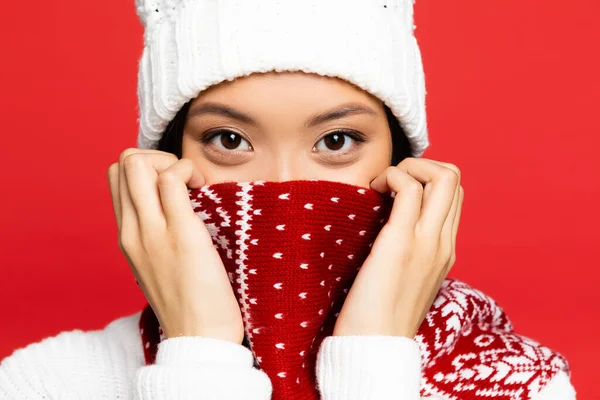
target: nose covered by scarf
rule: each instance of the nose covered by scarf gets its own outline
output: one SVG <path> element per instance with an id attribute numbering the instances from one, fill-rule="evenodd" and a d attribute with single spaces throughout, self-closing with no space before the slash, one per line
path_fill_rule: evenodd
<path id="1" fill-rule="evenodd" d="M 271 377 L 276 398 L 293 399 L 300 393 L 313 392 L 311 398 L 319 398 L 315 388 L 314 369 L 317 351 L 323 338 L 332 334 L 335 321 L 348 291 L 368 253 L 375 237 L 387 219 L 392 201 L 391 196 L 383 196 L 374 191 L 343 184 L 323 181 L 292 181 L 288 182 L 256 182 L 239 185 L 231 183 L 222 184 L 191 191 L 190 196 L 194 210 L 204 221 L 220 254 L 241 307 L 248 343 L 255 355 L 258 366 Z"/>
<path id="2" fill-rule="evenodd" d="M 221 183 L 188 190 L 194 212 L 204 221 L 222 260 L 240 305 L 245 328 L 245 343 L 254 353 L 257 365 L 269 376 L 273 385 L 273 399 L 319 399 L 315 371 L 317 353 L 323 338 L 331 335 L 343 303 L 377 235 L 389 217 L 394 196 L 380 194 L 372 190 L 342 183 L 313 180 L 309 181 Z M 462 398 L 519 398 L 512 395 L 542 387 L 558 369 L 570 370 L 564 357 L 527 338 L 514 334 L 510 322 L 492 299 L 456 280 L 446 279 L 416 337 L 421 349 L 423 373 L 420 395 L 444 395 Z M 158 344 L 164 337 L 151 308 L 148 304 L 139 319 L 147 365 L 153 362 Z M 474 380 L 465 370 L 479 377 Z M 502 378 L 512 383 L 496 382 Z M 453 360 L 461 360 L 460 366 Z"/>

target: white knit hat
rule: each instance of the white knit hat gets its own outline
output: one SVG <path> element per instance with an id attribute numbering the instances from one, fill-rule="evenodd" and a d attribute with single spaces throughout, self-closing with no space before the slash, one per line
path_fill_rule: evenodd
<path id="1" fill-rule="evenodd" d="M 155 149 L 166 127 L 184 104 L 212 85 L 256 72 L 283 71 L 301 71 L 342 78 L 361 88 L 382 100 L 399 120 L 411 144 L 414 157 L 419 157 L 429 145 L 425 109 L 425 83 L 420 50 L 413 32 L 413 0 L 135 0 L 137 12 L 144 27 L 144 49 L 139 63 L 138 82 L 139 122 L 138 147 Z"/>

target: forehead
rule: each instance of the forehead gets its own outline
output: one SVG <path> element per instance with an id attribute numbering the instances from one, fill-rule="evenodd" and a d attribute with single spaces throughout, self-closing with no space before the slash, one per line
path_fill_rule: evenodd
<path id="1" fill-rule="evenodd" d="M 248 106 L 252 105 L 272 107 L 283 104 L 287 105 L 308 106 L 319 108 L 334 106 L 341 102 L 356 101 L 375 107 L 381 106 L 381 101 L 367 92 L 340 78 L 323 76 L 316 74 L 295 71 L 293 72 L 278 72 L 256 73 L 230 81 L 226 81 L 213 86 L 199 94 L 197 98 L 193 100 L 192 104 L 205 101 L 214 101 Z"/>

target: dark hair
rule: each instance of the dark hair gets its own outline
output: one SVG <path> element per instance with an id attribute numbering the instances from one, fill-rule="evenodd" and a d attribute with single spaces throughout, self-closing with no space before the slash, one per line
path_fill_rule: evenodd
<path id="1" fill-rule="evenodd" d="M 170 122 L 166 128 L 163 135 L 159 141 L 157 149 L 163 151 L 175 154 L 179 160 L 182 156 L 182 140 L 186 117 L 191 103 L 191 99 L 180 109 L 176 115 Z M 384 105 L 386 115 L 392 138 L 392 158 L 391 165 L 396 165 L 405 158 L 409 157 L 413 154 L 411 146 L 398 120 L 393 114 L 389 107 Z"/>

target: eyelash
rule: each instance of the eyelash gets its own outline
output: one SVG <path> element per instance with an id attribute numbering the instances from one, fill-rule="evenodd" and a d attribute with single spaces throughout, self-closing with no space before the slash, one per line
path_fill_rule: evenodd
<path id="1" fill-rule="evenodd" d="M 206 134 L 197 140 L 202 144 L 207 145 L 216 137 L 220 135 L 224 135 L 233 133 L 234 134 L 241 137 L 244 140 L 248 142 L 243 136 L 236 132 L 232 130 L 228 129 L 218 129 Z M 219 152 L 228 156 L 234 155 L 238 155 L 243 153 L 246 151 L 234 150 L 225 150 L 218 148 L 215 151 Z"/>
<path id="2" fill-rule="evenodd" d="M 319 139 L 316 143 L 317 143 L 329 136 L 335 134 L 339 134 L 350 137 L 351 139 L 360 144 L 366 142 L 366 138 L 363 134 L 356 131 L 351 130 L 347 129 L 339 129 L 328 133 Z M 226 129 L 218 129 L 210 133 L 206 134 L 198 140 L 200 142 L 204 144 L 208 144 L 216 137 L 220 135 L 232 133 L 241 137 L 241 138 L 249 143 L 250 142 L 238 133 L 232 130 Z M 240 151 L 238 150 L 226 150 L 218 149 L 217 151 L 230 155 L 234 155 L 244 153 L 245 150 Z M 336 156 L 341 156 L 349 152 L 348 151 L 342 152 L 331 151 L 332 154 Z M 315 145 L 313 149 L 317 146 Z"/>
<path id="3" fill-rule="evenodd" d="M 362 134 L 358 132 L 352 130 L 344 129 L 339 129 L 328 133 L 318 140 L 320 141 L 329 136 L 338 133 L 336 134 L 341 134 L 349 137 L 358 143 L 363 143 L 366 141 L 366 137 Z"/>
<path id="4" fill-rule="evenodd" d="M 362 134 L 358 132 L 352 130 L 344 129 L 340 129 L 333 131 L 324 136 L 319 140 L 321 140 L 324 138 L 333 134 L 340 133 L 350 137 L 351 138 L 356 141 L 362 143 L 366 141 L 366 137 Z"/>

